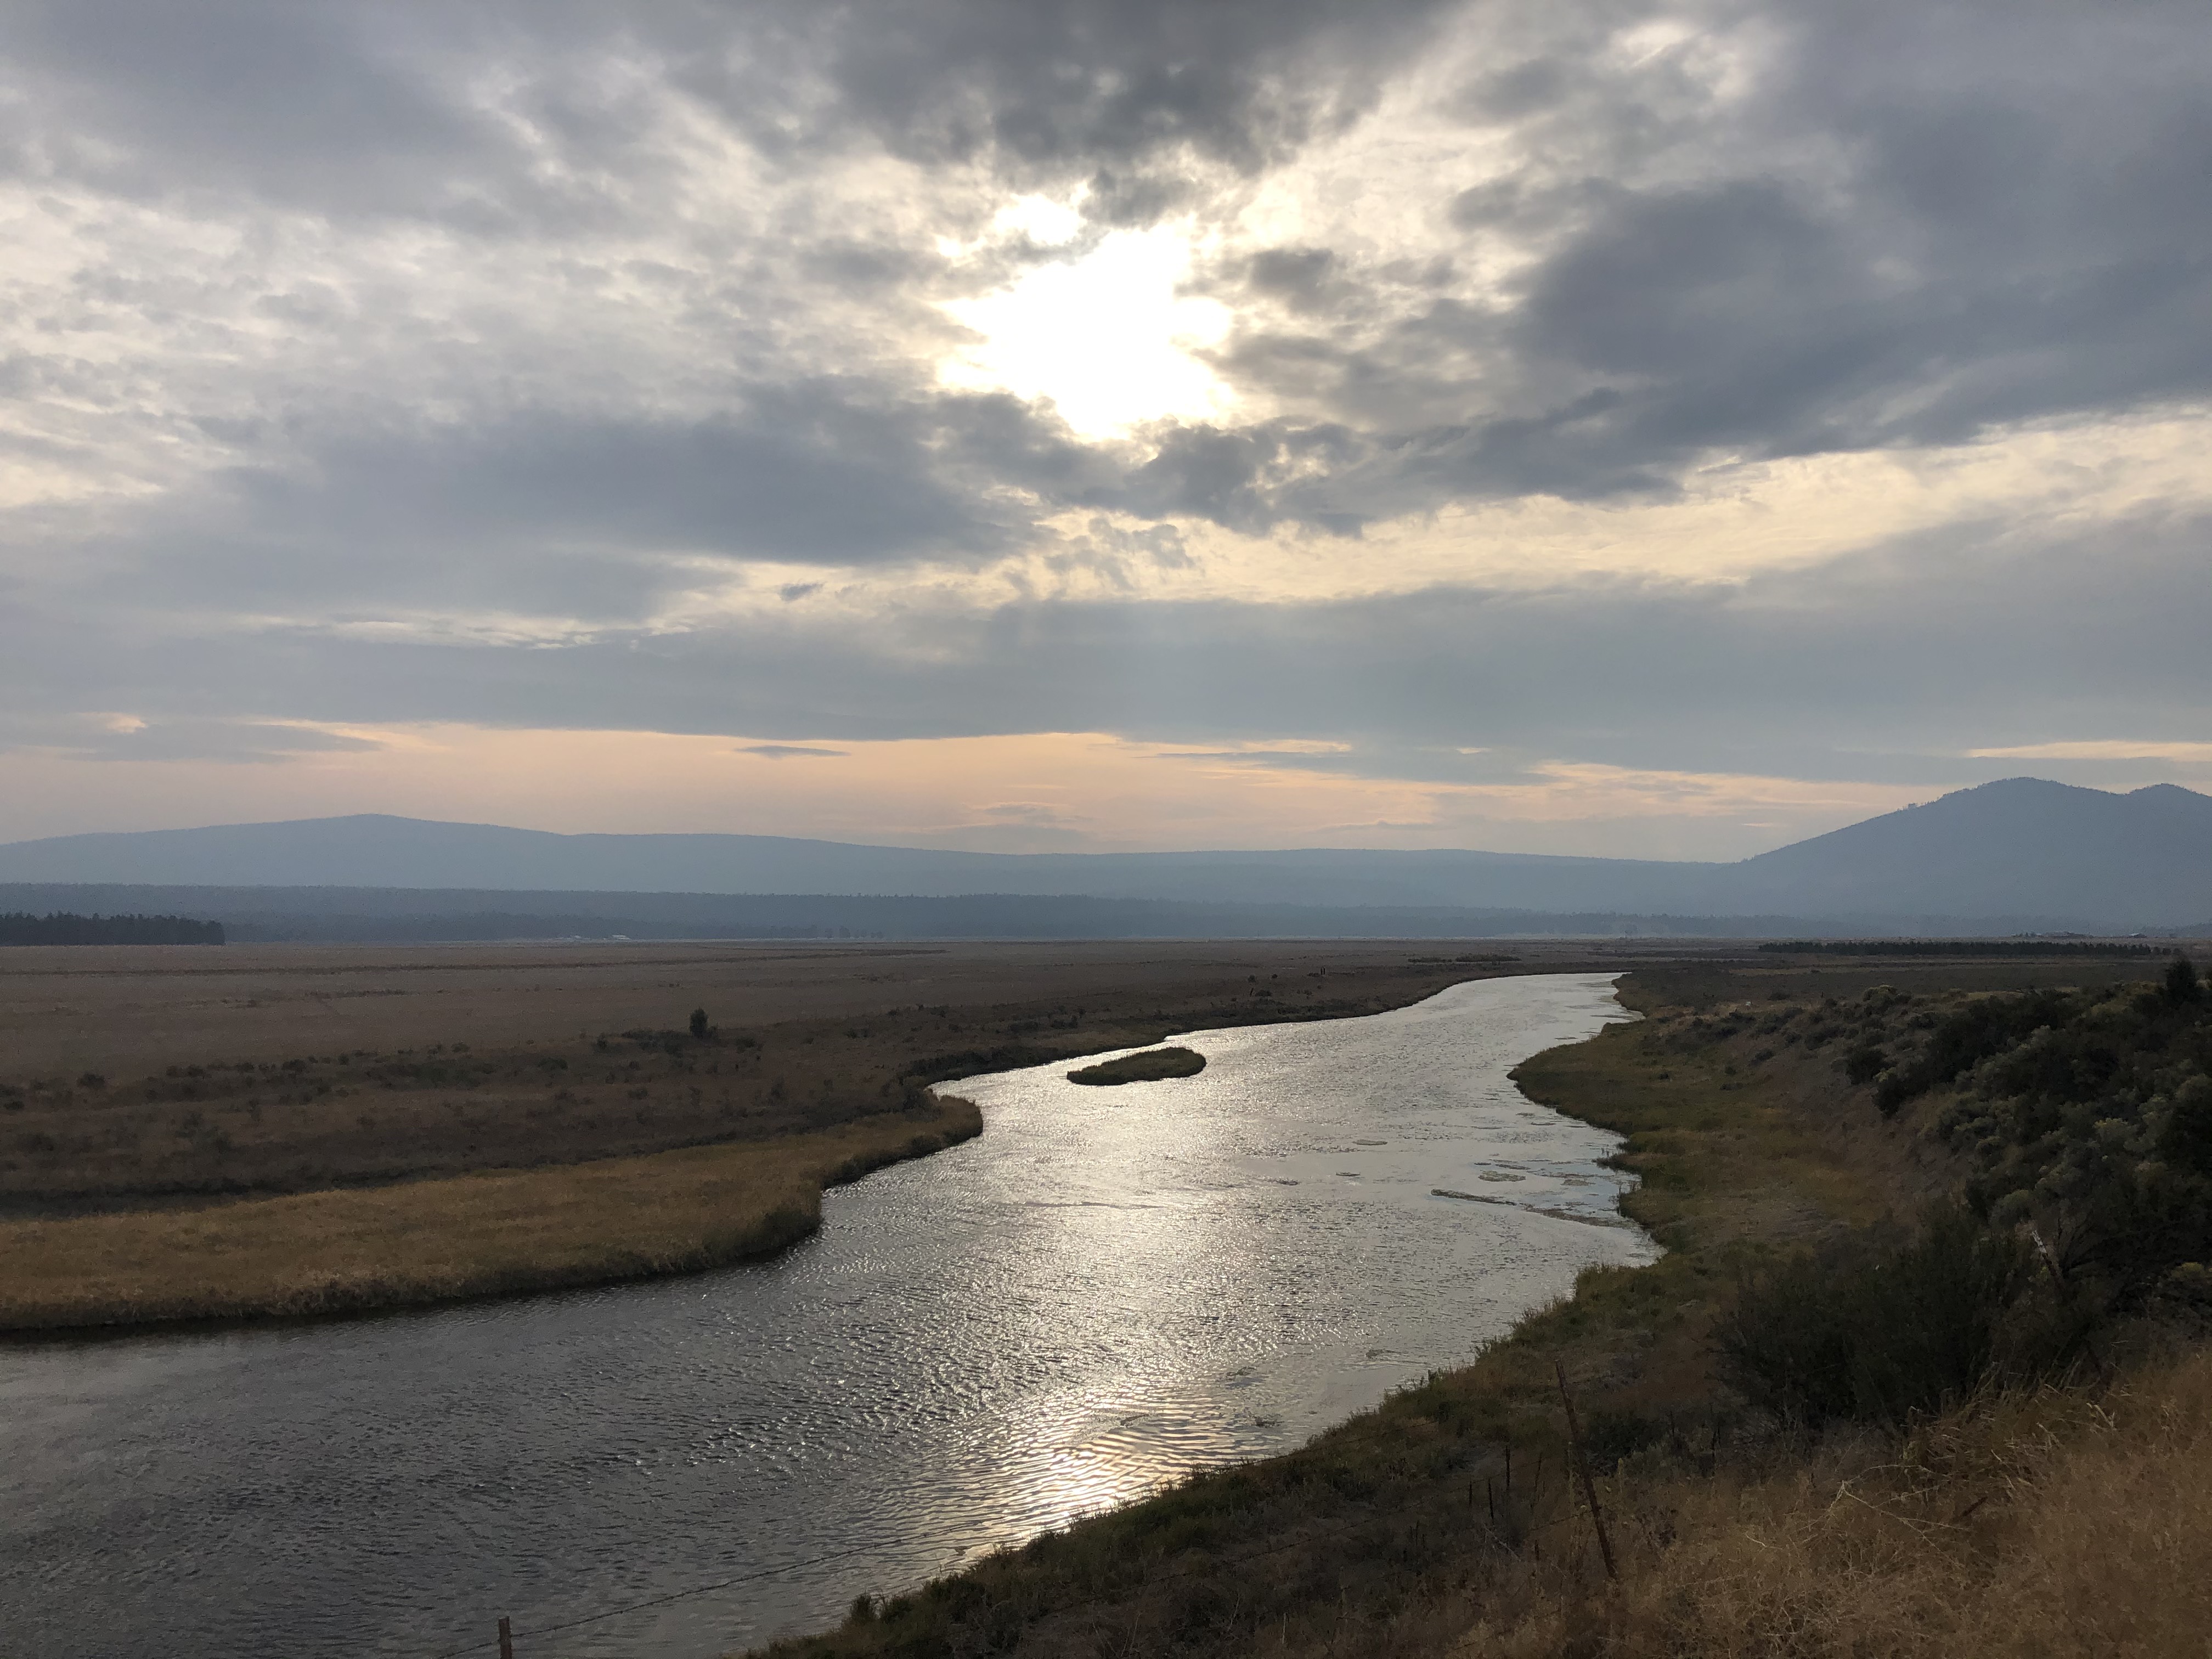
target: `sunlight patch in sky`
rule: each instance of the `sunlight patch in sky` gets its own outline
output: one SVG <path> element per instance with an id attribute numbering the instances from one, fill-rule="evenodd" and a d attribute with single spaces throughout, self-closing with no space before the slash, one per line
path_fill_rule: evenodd
<path id="1" fill-rule="evenodd" d="M 940 378 L 955 390 L 1006 390 L 1027 400 L 1049 399 L 1076 433 L 1092 438 L 1118 435 L 1147 422 L 1173 418 L 1195 422 L 1225 415 L 1232 401 L 1229 390 L 1192 351 L 1217 343 L 1227 331 L 1231 313 L 1218 301 L 1180 295 L 1177 289 L 1191 263 L 1190 242 L 1178 229 L 1165 228 L 1113 232 L 1077 260 L 1036 266 L 994 295 L 945 303 L 944 310 L 981 337 L 941 366 Z M 1056 233 L 1061 223 L 1040 210 L 1018 228 Z"/>

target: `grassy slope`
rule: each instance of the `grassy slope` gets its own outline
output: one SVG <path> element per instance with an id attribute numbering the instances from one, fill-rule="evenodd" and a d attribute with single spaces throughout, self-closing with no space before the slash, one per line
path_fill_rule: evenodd
<path id="1" fill-rule="evenodd" d="M 0 1330 L 29 1330 L 192 1318 L 295 1315 L 412 1304 L 704 1268 L 776 1250 L 818 1227 L 822 1188 L 980 1133 L 981 1114 L 967 1101 L 950 1099 L 775 1140 L 706 1146 L 524 1172 L 496 1172 L 364 1189 L 326 1191 L 216 1206 L 0 1224 Z"/>
<path id="2" fill-rule="evenodd" d="M 1634 1461 L 1604 1486 L 1624 1568 L 1618 1588 L 1601 1586 L 1584 1565 L 1559 1562 L 1492 1573 L 1480 1618 L 1443 1651 L 1467 1659 L 1686 1659 L 1734 1655 L 1824 1659 L 2154 1659 L 2203 1652 L 2212 1619 L 2212 1583 L 2200 1566 L 2212 1538 L 2212 1357 L 2199 1352 L 2134 1366 L 2106 1389 L 2047 1389 L 1978 1400 L 1896 1440 L 1844 1434 L 1778 1455 L 1724 1456 L 1712 1473 Z"/>
<path id="3" fill-rule="evenodd" d="M 1283 1458 L 1196 1475 L 1168 1493 L 993 1558 L 913 1595 L 860 1609 L 837 1632 L 772 1648 L 778 1659 L 1002 1653 L 1036 1656 L 1292 1654 L 1341 1656 L 1773 1655 L 2164 1653 L 2212 1619 L 2212 1588 L 2187 1563 L 2212 1542 L 2212 1366 L 2141 1372 L 2099 1404 L 2064 1390 L 1973 1405 L 1897 1443 L 1843 1434 L 1815 1448 L 1760 1435 L 1715 1378 L 1710 1335 L 1745 1265 L 1844 1227 L 1911 1216 L 1956 1173 L 1929 1164 L 1904 1126 L 1884 1126 L 1863 1091 L 1841 1088 L 1830 1055 L 1753 1057 L 1754 1042 L 1706 1042 L 1687 1030 L 1679 1008 L 1711 1006 L 1717 987 L 1660 981 L 1626 999 L 1674 1019 L 1623 1028 L 1532 1060 L 1516 1075 L 1529 1094 L 1628 1136 L 1621 1161 L 1644 1181 L 1624 1206 L 1669 1247 L 1653 1267 L 1587 1272 L 1573 1300 L 1536 1315 L 1471 1368 L 1435 1377 Z M 1597 1458 L 1623 1583 L 1607 1587 L 1587 1515 L 1565 1482 L 1565 1434 L 1555 1365 L 1565 1369 Z M 2104 1607 L 2094 1592 L 2100 1573 L 2141 1598 L 2134 1609 Z"/>

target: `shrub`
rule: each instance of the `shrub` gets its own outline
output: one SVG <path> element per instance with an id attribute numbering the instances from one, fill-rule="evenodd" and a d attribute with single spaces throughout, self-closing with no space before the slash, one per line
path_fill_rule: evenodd
<path id="1" fill-rule="evenodd" d="M 2212 1078 L 2199 1073 L 2185 1081 L 2174 1094 L 2159 1142 L 2159 1154 L 2168 1161 L 2199 1175 L 2212 1175 Z"/>
<path id="2" fill-rule="evenodd" d="M 1598 1407 L 1589 1412 L 1582 1432 L 1583 1449 L 1595 1469 L 1607 1474 L 1614 1472 L 1620 1462 L 1644 1449 L 1674 1438 L 1669 1423 L 1661 1419 L 1632 1411 L 1613 1411 Z"/>
<path id="3" fill-rule="evenodd" d="M 1183 1047 L 1168 1047 L 1126 1055 L 1066 1073 L 1068 1081 L 1092 1086 L 1112 1086 L 1137 1082 L 1179 1079 L 1195 1075 L 1204 1070 L 1207 1061 L 1202 1054 Z"/>
<path id="4" fill-rule="evenodd" d="M 1852 1049 L 1844 1059 L 1844 1070 L 1848 1081 L 1855 1085 L 1863 1085 L 1872 1081 L 1889 1066 L 1888 1055 L 1878 1046 L 1872 1043 L 1862 1043 Z"/>
<path id="5" fill-rule="evenodd" d="M 2031 1320 L 2021 1305 L 2033 1282 L 2034 1258 L 2016 1237 L 1987 1229 L 1965 1208 L 1948 1206 L 1933 1212 L 1917 1239 L 1888 1247 L 1862 1233 L 1819 1253 L 1796 1255 L 1742 1280 L 1736 1305 L 1717 1330 L 1718 1350 L 1730 1380 L 1753 1403 L 1808 1427 L 1841 1419 L 1898 1425 L 1912 1414 L 1934 1412 L 1968 1395 L 1999 1370 L 2032 1373 L 2054 1362 L 2069 1340 L 2064 1330 Z"/>
<path id="6" fill-rule="evenodd" d="M 1875 1097 L 1877 1109 L 1885 1118 L 1893 1116 L 1911 1096 L 1911 1091 L 1905 1075 L 1893 1070 L 1881 1075 L 1876 1085 Z"/>
<path id="7" fill-rule="evenodd" d="M 2176 1006 L 2191 1006 L 2202 1000 L 2203 989 L 2195 965 L 2186 956 L 2177 955 L 2166 969 L 2163 980 L 2162 989 L 2166 1000 Z"/>

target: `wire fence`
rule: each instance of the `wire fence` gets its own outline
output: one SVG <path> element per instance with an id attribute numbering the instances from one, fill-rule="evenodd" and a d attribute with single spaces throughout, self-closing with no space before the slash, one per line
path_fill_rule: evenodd
<path id="1" fill-rule="evenodd" d="M 824 1565 L 875 1552 L 876 1545 L 861 1545 L 807 1559 L 758 1569 L 559 1622 L 512 1632 L 513 1639 L 548 1637 L 627 1615 L 791 1572 Z M 464 1659 L 464 1656 L 495 1651 L 500 1648 L 500 1638 L 495 1637 L 421 1656 L 422 1659 Z"/>
<path id="2" fill-rule="evenodd" d="M 882 1552 L 883 1546 L 871 1542 L 806 1559 L 755 1570 L 573 1619 L 511 1632 L 513 1639 L 548 1637 L 736 1586 Z M 1347 1520 L 1302 1529 L 1291 1538 L 1234 1557 L 1152 1573 L 1150 1582 L 1168 1582 L 1202 1573 L 1212 1574 L 1301 1547 L 1308 1547 L 1360 1529 L 1361 1521 Z M 1544 1489 L 1542 1458 L 1539 1457 L 1533 1491 L 1526 1500 L 1529 1518 L 1520 1526 L 1522 1537 L 1536 1540 L 1555 1528 L 1572 1525 L 1589 1513 L 1577 1510 L 1570 1492 L 1563 1510 L 1547 1516 L 1540 1513 Z M 418 1659 L 465 1659 L 467 1655 L 501 1651 L 501 1638 L 495 1638 L 422 1655 Z M 1471 1480 L 1468 1491 L 1468 1514 L 1475 1514 L 1474 1485 Z M 1490 1523 L 1495 1538 L 1494 1494 Z M 1511 1491 L 1510 1462 L 1507 1467 L 1507 1491 Z"/>

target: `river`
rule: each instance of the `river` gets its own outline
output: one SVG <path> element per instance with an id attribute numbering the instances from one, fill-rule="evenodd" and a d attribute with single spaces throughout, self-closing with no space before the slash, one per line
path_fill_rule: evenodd
<path id="1" fill-rule="evenodd" d="M 1199 1464 L 1282 1451 L 1433 1369 L 1464 1362 L 1527 1310 L 1566 1292 L 1584 1265 L 1650 1260 L 1652 1246 L 1617 1218 L 1609 1135 L 1528 1102 L 1506 1078 L 1519 1060 L 1622 1018 L 1606 977 L 1570 974 L 1473 981 L 1375 1018 L 1205 1032 L 1179 1040 L 1209 1058 L 1199 1077 L 1097 1090 L 1069 1084 L 1054 1066 L 951 1085 L 984 1108 L 981 1139 L 829 1194 L 822 1233 L 771 1261 L 681 1279 L 340 1322 L 118 1337 L 0 1349 L 0 1654 L 6 1659 L 202 1659 L 436 1655 L 489 1639 L 497 1615 L 513 1616 L 520 1659 L 696 1659 L 835 1620 L 857 1592 L 899 1592 L 989 1549 L 1139 1494 Z"/>

